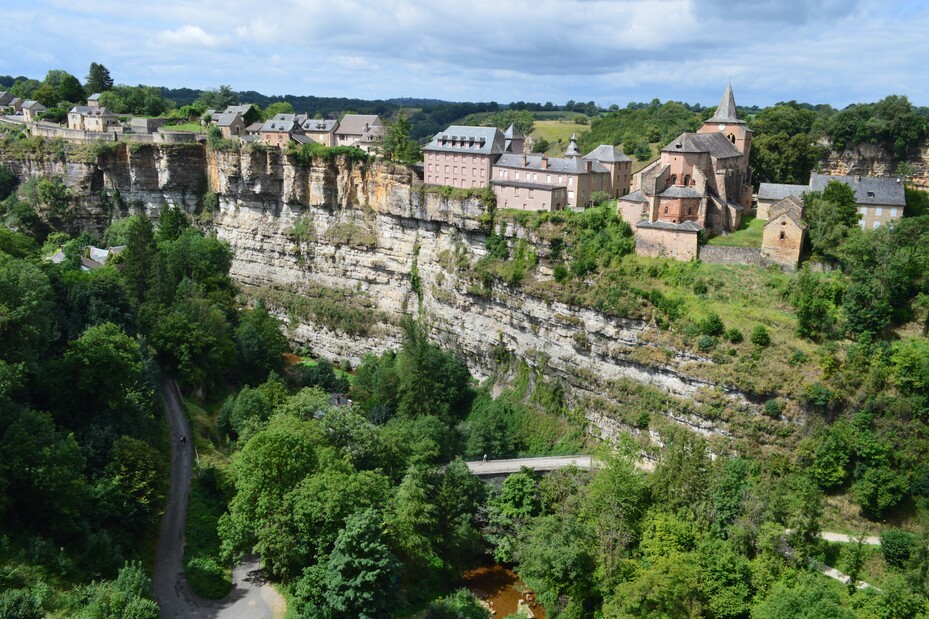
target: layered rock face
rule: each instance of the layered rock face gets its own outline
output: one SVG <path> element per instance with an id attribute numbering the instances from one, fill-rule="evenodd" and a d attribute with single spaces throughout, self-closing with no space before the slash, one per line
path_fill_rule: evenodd
<path id="1" fill-rule="evenodd" d="M 851 147 L 841 152 L 830 151 L 826 158 L 822 160 L 820 166 L 825 174 L 834 175 L 893 176 L 897 174 L 898 164 L 894 159 L 891 151 L 884 145 L 880 144 L 862 143 Z M 929 140 L 920 145 L 918 150 L 907 163 L 912 169 L 912 174 L 909 179 L 912 184 L 922 189 L 929 189 Z"/>
<path id="2" fill-rule="evenodd" d="M 401 317 L 422 312 L 439 342 L 462 352 L 476 377 L 496 376 L 503 383 L 500 356 L 525 362 L 539 374 L 564 386 L 567 397 L 588 420 L 591 433 L 606 438 L 627 430 L 648 436 L 618 411 L 628 384 L 643 385 L 671 400 L 687 400 L 689 406 L 649 411 L 703 433 L 724 437 L 743 435 L 744 425 L 734 429 L 723 414 L 703 415 L 699 402 L 710 395 L 746 419 L 757 415 L 758 407 L 741 394 L 713 386 L 688 374 L 686 366 L 695 359 L 650 344 L 650 324 L 536 298 L 519 289 L 496 283 L 490 292 L 474 293 L 472 281 L 453 265 L 470 264 L 485 253 L 481 216 L 486 212 L 480 198 L 455 199 L 423 190 L 408 168 L 379 162 L 317 161 L 307 166 L 273 148 L 218 152 L 196 145 L 153 145 L 129 150 L 124 146 L 91 164 L 21 161 L 10 166 L 18 176 L 60 175 L 81 195 L 78 218 L 83 228 L 100 232 L 113 217 L 143 211 L 154 217 L 165 203 L 177 204 L 194 214 L 208 188 L 218 195 L 218 211 L 210 218 L 197 218 L 234 249 L 231 275 L 249 291 L 272 299 L 270 306 L 286 320 L 291 341 L 327 358 L 358 363 L 362 355 L 398 347 L 402 338 Z M 325 295 L 335 300 L 322 320 L 275 303 L 269 291 L 304 300 Z M 374 323 L 363 329 L 339 329 L 339 307 L 346 311 L 361 304 Z M 506 234 L 517 237 L 527 232 L 510 227 Z M 109 207 L 117 195 L 118 208 Z"/>

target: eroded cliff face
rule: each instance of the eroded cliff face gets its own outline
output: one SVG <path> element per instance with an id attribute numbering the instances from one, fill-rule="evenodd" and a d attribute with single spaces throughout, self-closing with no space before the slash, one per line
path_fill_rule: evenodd
<path id="1" fill-rule="evenodd" d="M 720 439 L 765 434 L 754 423 L 771 424 L 745 395 L 699 380 L 687 367 L 701 360 L 654 345 L 654 327 L 643 321 L 623 318 L 530 296 L 523 289 L 499 284 L 477 293 L 461 265 L 471 264 L 485 253 L 482 220 L 486 208 L 479 198 L 456 200 L 423 190 L 408 168 L 380 162 L 318 161 L 306 166 L 272 148 L 222 152 L 187 146 L 145 146 L 132 152 L 124 147 L 91 163 L 24 161 L 10 166 L 18 176 L 61 175 L 81 196 L 77 217 L 82 227 L 99 232 L 115 217 L 142 211 L 154 217 L 165 203 L 181 205 L 234 250 L 231 274 L 249 292 L 270 300 L 270 305 L 287 323 L 291 341 L 325 357 L 359 363 L 361 355 L 399 347 L 402 336 L 400 318 L 422 311 L 438 340 L 462 352 L 477 378 L 494 376 L 500 385 L 507 381 L 501 358 L 525 362 L 540 375 L 563 384 L 568 400 L 588 419 L 590 433 L 607 439 L 627 430 L 647 441 L 656 425 L 639 423 L 624 407 L 639 388 L 663 395 L 651 418 L 684 425 Z M 340 328 L 339 308 L 346 312 L 358 304 L 372 322 L 364 328 Z M 280 298 L 313 301 L 324 293 L 331 304 L 317 313 L 296 311 Z M 210 217 L 195 214 L 208 187 L 218 195 L 218 210 Z M 525 236 L 527 231 L 509 228 L 507 235 Z"/>
<path id="2" fill-rule="evenodd" d="M 841 152 L 830 151 L 827 157 L 820 162 L 822 173 L 832 175 L 895 176 L 898 172 L 898 163 L 894 160 L 892 152 L 886 145 L 880 144 L 863 143 L 848 148 Z M 929 189 L 929 140 L 920 145 L 916 152 L 912 154 L 907 163 L 912 170 L 909 180 L 914 185 L 923 189 Z"/>

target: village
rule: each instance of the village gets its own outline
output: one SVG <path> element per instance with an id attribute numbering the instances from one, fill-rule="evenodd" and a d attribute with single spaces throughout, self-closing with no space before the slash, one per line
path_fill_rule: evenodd
<path id="1" fill-rule="evenodd" d="M 614 145 L 603 144 L 582 155 L 574 134 L 561 158 L 530 152 L 531 143 L 512 123 L 505 131 L 496 127 L 450 125 L 422 147 L 423 163 L 413 166 L 422 184 L 465 189 L 491 188 L 498 208 L 531 211 L 581 210 L 606 200 L 615 200 L 618 213 L 635 233 L 635 250 L 638 255 L 739 264 L 776 265 L 792 271 L 801 262 L 807 229 L 804 219 L 804 193 L 822 190 L 833 180 L 853 189 L 862 229 L 873 229 L 903 217 L 906 196 L 900 177 L 831 176 L 813 172 L 808 185 L 762 183 L 754 194 L 750 158 L 753 132 L 738 115 L 731 83 L 712 116 L 695 132 L 684 132 L 660 149 L 659 157 L 633 175 L 631 159 Z M 256 105 L 238 103 L 221 110 L 209 109 L 198 118 L 202 125 L 213 128 L 225 139 L 286 149 L 292 145 L 317 144 L 326 147 L 350 146 L 378 156 L 387 125 L 378 115 L 345 114 L 339 119 L 312 118 L 307 114 L 279 113 L 263 121 Z M 146 143 L 173 143 L 206 140 L 206 134 L 171 130 L 166 118 L 120 117 L 99 104 L 99 93 L 89 96 L 85 105 L 76 105 L 68 112 L 66 126 L 39 119 L 46 107 L 36 101 L 19 99 L 0 91 L 0 121 L 6 125 L 21 125 L 34 135 L 83 142 L 123 140 Z M 760 246 L 732 247 L 706 245 L 706 240 L 738 232 L 747 216 L 764 222 Z"/>

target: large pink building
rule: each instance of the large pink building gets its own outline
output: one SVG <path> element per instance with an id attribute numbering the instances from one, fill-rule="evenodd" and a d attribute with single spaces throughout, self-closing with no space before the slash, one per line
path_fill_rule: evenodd
<path id="1" fill-rule="evenodd" d="M 437 185 L 444 185 L 461 188 L 479 188 L 488 186 L 491 178 L 491 167 L 504 152 L 506 139 L 503 132 L 494 127 L 453 126 L 436 135 L 430 143 L 423 148 L 424 160 L 424 179 L 426 184 Z"/>

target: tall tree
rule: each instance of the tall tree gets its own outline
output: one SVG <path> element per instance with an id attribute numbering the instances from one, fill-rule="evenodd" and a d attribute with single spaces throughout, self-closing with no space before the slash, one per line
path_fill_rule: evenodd
<path id="1" fill-rule="evenodd" d="M 86 77 L 86 90 L 87 94 L 101 93 L 113 89 L 114 82 L 109 71 L 104 65 L 94 62 L 90 64 L 88 75 Z"/>
<path id="2" fill-rule="evenodd" d="M 388 124 L 382 144 L 382 152 L 388 159 L 408 163 L 413 163 L 422 160 L 422 151 L 419 144 L 411 138 L 412 124 L 402 108 L 398 112 L 396 119 Z"/>

